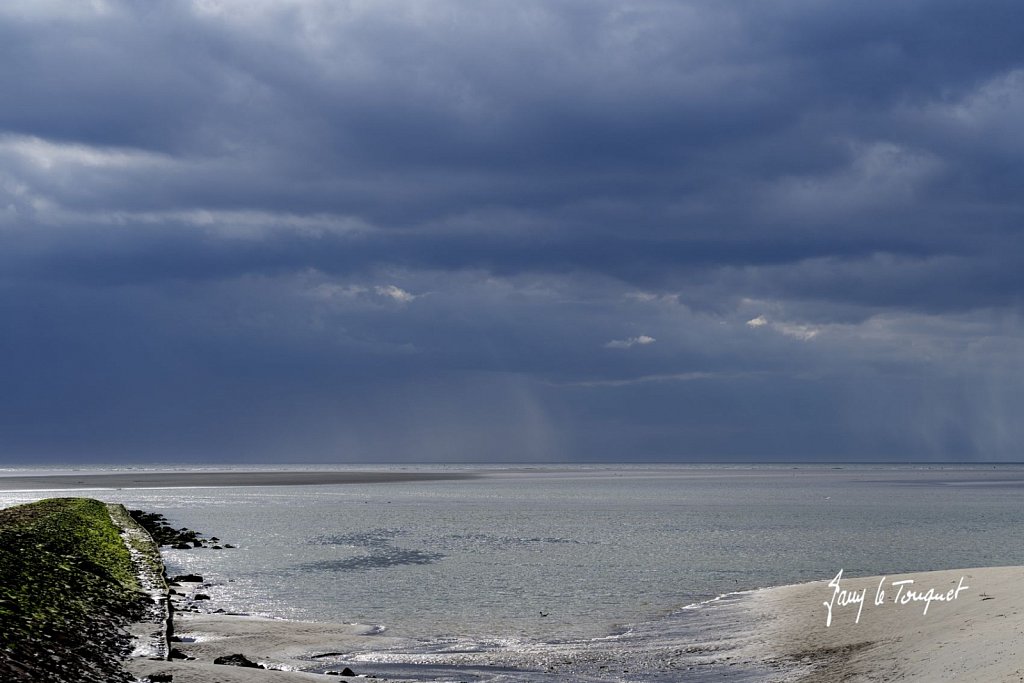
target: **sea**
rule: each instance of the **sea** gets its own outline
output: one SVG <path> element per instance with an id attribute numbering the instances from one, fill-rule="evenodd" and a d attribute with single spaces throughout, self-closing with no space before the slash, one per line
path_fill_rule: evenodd
<path id="1" fill-rule="evenodd" d="M 365 624 L 366 645 L 342 658 L 359 672 L 405 680 L 510 682 L 533 681 L 781 681 L 791 674 L 775 665 L 733 661 L 723 644 L 736 632 L 757 627 L 743 620 L 743 600 L 757 588 L 829 579 L 842 569 L 845 577 L 999 565 L 1024 565 L 1024 545 L 1010 542 L 1024 526 L 1024 465 L 984 464 L 792 464 L 730 465 L 401 466 L 306 467 L 310 469 L 475 473 L 470 479 L 349 485 L 0 492 L 0 507 L 57 495 L 86 495 L 165 515 L 174 526 L 191 528 L 237 548 L 164 551 L 168 574 L 199 573 L 208 581 L 209 608 L 289 620 Z M 42 470 L 0 469 L 0 474 L 38 473 Z M 115 468 L 78 468 L 75 472 L 109 472 Z M 243 469 L 304 469 L 292 465 Z"/>

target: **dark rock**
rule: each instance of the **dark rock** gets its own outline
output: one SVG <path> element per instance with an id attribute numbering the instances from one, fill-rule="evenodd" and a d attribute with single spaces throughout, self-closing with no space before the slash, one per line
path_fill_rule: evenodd
<path id="1" fill-rule="evenodd" d="M 348 676 L 354 676 L 356 675 L 350 668 L 346 667 L 342 670 L 341 675 Z"/>
<path id="2" fill-rule="evenodd" d="M 213 547 L 212 545 L 212 549 L 223 549 L 222 546 L 218 545 L 214 545 Z"/>
<path id="3" fill-rule="evenodd" d="M 232 549 L 236 548 L 237 547 L 229 543 L 225 543 L 223 547 L 225 548 Z"/>
<path id="4" fill-rule="evenodd" d="M 191 544 L 195 547 L 202 547 L 203 542 L 198 538 L 202 535 L 187 528 L 175 529 L 168 524 L 166 519 L 161 515 L 133 510 L 129 512 L 145 529 L 159 546 L 170 546 L 176 548 L 180 545 Z M 195 545 L 196 540 L 200 540 L 200 545 Z"/>
<path id="5" fill-rule="evenodd" d="M 233 655 L 218 657 L 214 659 L 214 664 L 219 665 L 226 665 L 250 668 L 258 668 L 263 669 L 264 667 L 250 660 L 241 654 L 233 654 Z"/>
<path id="6" fill-rule="evenodd" d="M 194 595 L 193 599 L 197 601 L 202 600 L 209 600 L 211 599 L 209 595 L 200 593 L 198 593 Z"/>
<path id="7" fill-rule="evenodd" d="M 177 543 L 172 546 L 173 549 L 192 549 L 192 546 L 188 544 L 182 543 Z"/>
<path id="8" fill-rule="evenodd" d="M 157 674 L 151 674 L 145 679 L 152 683 L 170 683 L 173 679 L 173 674 L 159 673 Z"/>
<path id="9" fill-rule="evenodd" d="M 189 659 L 189 657 L 183 653 L 180 649 L 176 648 L 171 648 L 169 656 L 170 660 L 179 659 Z"/>
<path id="10" fill-rule="evenodd" d="M 203 577 L 199 575 L 193 574 L 187 574 L 183 575 L 179 575 L 172 577 L 171 582 L 193 582 L 200 583 L 204 581 Z"/>

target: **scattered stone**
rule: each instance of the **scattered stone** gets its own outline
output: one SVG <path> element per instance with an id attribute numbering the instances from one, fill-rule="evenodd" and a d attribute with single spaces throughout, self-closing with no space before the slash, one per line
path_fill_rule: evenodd
<path id="1" fill-rule="evenodd" d="M 212 549 L 223 549 L 222 546 L 218 545 L 214 545 L 213 547 L 212 545 Z"/>
<path id="2" fill-rule="evenodd" d="M 129 514 L 141 525 L 145 528 L 159 546 L 170 546 L 176 549 L 182 549 L 207 547 L 207 542 L 200 533 L 185 527 L 178 529 L 171 527 L 164 516 L 154 513 L 149 513 L 139 510 L 130 510 Z M 215 536 L 210 542 L 219 542 Z"/>
<path id="3" fill-rule="evenodd" d="M 159 673 L 155 674 L 151 674 L 145 679 L 152 683 L 170 683 L 173 679 L 173 675 L 166 673 Z"/>
<path id="4" fill-rule="evenodd" d="M 341 675 L 348 676 L 354 676 L 356 675 L 350 668 L 346 667 L 342 670 Z"/>
<path id="5" fill-rule="evenodd" d="M 176 648 L 171 648 L 169 656 L 170 660 L 179 659 L 190 659 L 187 655 L 183 653 L 180 649 Z"/>
<path id="6" fill-rule="evenodd" d="M 178 575 L 170 579 L 171 582 L 191 582 L 200 583 L 204 581 L 203 577 L 199 575 L 193 574 L 186 574 L 182 575 Z"/>
<path id="7" fill-rule="evenodd" d="M 336 671 L 326 671 L 324 675 L 338 676 L 347 675 L 342 672 Z M 347 679 L 339 679 L 338 683 L 347 683 Z"/>
<path id="8" fill-rule="evenodd" d="M 223 547 L 229 549 L 233 549 L 237 547 L 229 543 L 225 543 L 223 546 Z"/>
<path id="9" fill-rule="evenodd" d="M 263 669 L 264 667 L 250 660 L 242 654 L 234 654 L 232 655 L 219 657 L 215 658 L 213 663 L 217 665 L 225 665 L 249 668 L 256 668 Z"/>
<path id="10" fill-rule="evenodd" d="M 209 600 L 211 599 L 209 595 L 200 593 L 198 593 L 194 595 L 193 599 L 197 601 L 202 600 Z"/>

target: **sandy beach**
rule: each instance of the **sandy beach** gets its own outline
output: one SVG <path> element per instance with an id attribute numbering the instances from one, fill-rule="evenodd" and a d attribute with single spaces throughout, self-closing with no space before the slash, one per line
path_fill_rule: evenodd
<path id="1" fill-rule="evenodd" d="M 452 480 L 472 478 L 474 474 L 459 472 L 374 471 L 304 471 L 147 472 L 125 472 L 94 474 L 69 474 L 10 476 L 0 476 L 0 490 L 14 491 L 29 490 L 107 489 L 197 487 L 326 485 L 343 484 L 362 484 Z"/>
<path id="2" fill-rule="evenodd" d="M 970 681 L 987 682 L 1024 680 L 1024 597 L 1020 590 L 1024 567 L 994 567 L 842 579 L 774 588 L 755 592 L 749 602 L 752 622 L 764 624 L 761 635 L 751 637 L 749 653 L 764 648 L 782 658 L 817 667 L 798 680 L 806 683 L 841 681 Z M 825 603 L 832 604 L 831 625 L 825 625 L 830 612 Z"/>
<path id="3" fill-rule="evenodd" d="M 247 681 L 324 681 L 338 678 L 293 670 L 315 664 L 309 657 L 326 653 L 356 651 L 367 628 L 356 625 L 311 623 L 225 615 L 180 613 L 175 615 L 176 633 L 188 642 L 173 643 L 173 646 L 194 660 L 161 661 L 144 658 L 135 659 L 128 666 L 129 672 L 140 678 L 154 674 L 171 673 L 175 683 L 243 683 Z M 242 653 L 252 660 L 268 666 L 265 670 L 213 664 L 214 658 Z"/>
<path id="4" fill-rule="evenodd" d="M 727 607 L 733 619 L 738 608 L 747 617 L 734 642 L 713 644 L 708 650 L 712 658 L 730 662 L 773 663 L 779 673 L 768 680 L 806 683 L 886 681 L 1022 681 L 1024 675 L 1024 598 L 1019 589 L 1024 567 L 995 567 L 854 578 L 824 581 L 752 591 Z M 314 655 L 357 652 L 366 645 L 367 627 L 353 625 L 317 624 L 226 615 L 182 613 L 176 615 L 176 631 L 185 641 L 174 645 L 195 661 L 166 662 L 138 659 L 128 668 L 139 677 L 154 673 L 172 673 L 176 682 L 193 683 L 258 681 L 325 680 L 322 676 L 294 671 L 315 663 Z M 241 653 L 268 666 L 268 670 L 243 669 L 213 664 L 214 657 Z M 831 622 L 826 626 L 829 610 L 825 603 L 831 603 Z M 377 647 L 385 639 L 373 634 Z M 714 605 L 707 616 L 715 619 Z"/>

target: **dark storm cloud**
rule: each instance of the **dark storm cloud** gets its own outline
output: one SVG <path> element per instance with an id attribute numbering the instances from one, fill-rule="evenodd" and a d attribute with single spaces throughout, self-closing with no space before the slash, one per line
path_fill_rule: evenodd
<path id="1" fill-rule="evenodd" d="M 1024 54 L 1019 3 L 623 2 L 118 2 L 68 3 L 10 2 L 0 9 L 0 248 L 1 451 L 5 457 L 440 460 L 750 458 L 1017 457 L 1022 378 L 1020 188 L 1024 180 Z"/>

